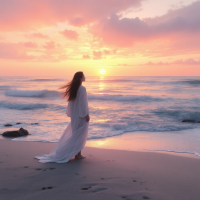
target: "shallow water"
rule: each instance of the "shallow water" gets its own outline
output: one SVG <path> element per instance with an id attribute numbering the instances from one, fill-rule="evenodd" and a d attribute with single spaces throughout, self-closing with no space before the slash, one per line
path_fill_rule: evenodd
<path id="1" fill-rule="evenodd" d="M 179 133 L 183 145 L 178 144 L 179 141 L 173 142 L 173 145 L 163 146 L 165 150 L 172 150 L 176 151 L 176 145 L 179 145 L 179 151 L 186 152 L 184 151 L 200 154 L 200 148 L 193 145 L 200 141 L 198 134 L 190 132 L 192 136 L 184 134 L 184 130 L 196 129 L 200 128 L 200 123 L 181 123 L 181 119 L 191 119 L 200 121 L 200 77 L 86 77 L 86 82 L 83 83 L 87 90 L 91 117 L 88 139 L 105 138 L 130 132 L 133 134 L 139 132 L 142 136 L 147 130 L 156 141 L 160 136 L 160 142 L 162 137 L 170 137 L 177 141 L 177 130 Z M 57 142 L 70 120 L 65 113 L 67 102 L 59 96 L 58 88 L 72 77 L 0 77 L 0 113 L 1 121 L 0 128 L 4 128 L 4 124 L 8 123 L 15 124 L 17 121 L 23 123 L 19 125 L 14 125 L 15 128 L 24 127 L 33 135 L 27 137 L 14 139 L 18 140 L 48 142 Z M 40 125 L 30 125 L 36 122 Z M 168 132 L 172 133 L 170 135 L 166 134 Z M 152 132 L 157 134 L 152 136 Z"/>

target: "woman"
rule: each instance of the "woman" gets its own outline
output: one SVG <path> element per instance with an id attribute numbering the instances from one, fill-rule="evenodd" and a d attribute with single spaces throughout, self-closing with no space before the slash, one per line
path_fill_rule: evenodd
<path id="1" fill-rule="evenodd" d="M 64 92 L 62 92 L 63 97 L 68 99 L 68 103 L 66 113 L 68 117 L 71 117 L 71 121 L 68 126 L 64 131 L 62 135 L 57 144 L 51 152 L 50 154 L 44 154 L 40 156 L 36 156 L 35 158 L 39 159 L 39 162 L 44 163 L 50 162 L 63 163 L 68 162 L 74 155 L 76 159 L 81 159 L 86 157 L 81 155 L 81 151 L 86 143 L 88 131 L 89 119 L 90 121 L 86 89 L 82 86 L 82 82 L 86 80 L 83 72 L 77 72 L 69 83 L 61 87 L 60 89 L 64 89 Z"/>

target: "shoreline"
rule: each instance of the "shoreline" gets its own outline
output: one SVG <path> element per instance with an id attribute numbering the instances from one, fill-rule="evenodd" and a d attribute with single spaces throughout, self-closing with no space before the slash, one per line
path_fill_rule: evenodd
<path id="1" fill-rule="evenodd" d="M 161 140 L 165 140 L 161 137 L 156 140 L 152 141 L 151 135 L 157 134 L 159 136 L 161 132 L 152 132 L 142 131 L 138 131 L 136 132 L 131 132 L 106 138 L 92 139 L 86 141 L 86 147 L 91 147 L 103 149 L 123 150 L 141 152 L 151 152 L 160 153 L 179 156 L 195 158 L 200 159 L 200 156 L 192 152 L 185 152 L 187 151 L 181 152 L 168 149 L 151 149 L 153 148 L 151 144 L 152 142 L 154 146 L 158 146 L 158 142 L 159 144 Z M 187 129 L 189 130 L 177 131 L 169 132 L 165 132 L 165 136 L 167 134 L 172 134 L 180 132 L 187 133 L 195 133 L 200 131 L 200 129 Z M 5 131 L 13 130 L 15 128 L 13 127 L 8 127 L 6 128 L 1 128 L 0 130 L 0 134 L 1 134 Z M 16 138 L 13 138 L 5 137 L 1 136 L 0 139 L 7 139 L 18 142 L 23 142 L 16 140 L 12 140 Z M 49 143 L 57 143 L 55 142 L 51 142 L 29 141 L 23 141 L 26 142 L 30 142 Z M 30 136 L 26 136 L 24 137 L 28 137 Z M 170 142 L 172 141 L 168 141 L 168 143 Z"/>
<path id="2" fill-rule="evenodd" d="M 199 200 L 200 170 L 200 160 L 192 158 L 185 157 L 152 152 L 142 152 L 122 150 L 104 149 L 89 147 L 85 147 L 82 152 L 86 159 L 78 160 L 71 159 L 68 163 L 56 164 L 58 163 L 40 163 L 33 157 L 43 154 L 49 153 L 57 143 L 25 142 L 21 141 L 17 142 L 7 139 L 0 141 L 0 168 L 1 174 L 0 189 L 0 198 L 6 200 L 13 199 L 20 200 L 27 199 L 31 200 L 40 199 L 46 200 L 61 199 L 69 199 L 77 200 L 81 199 L 85 200 L 93 199 L 97 200 L 108 199 L 112 200 L 121 199 L 132 200 L 136 199 L 171 200 L 186 200 L 190 199 L 195 200 Z"/>

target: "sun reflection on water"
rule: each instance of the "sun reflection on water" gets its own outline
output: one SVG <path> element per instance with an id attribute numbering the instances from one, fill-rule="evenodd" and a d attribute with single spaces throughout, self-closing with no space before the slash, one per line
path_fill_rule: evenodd
<path id="1" fill-rule="evenodd" d="M 105 90 L 105 83 L 103 82 L 104 80 L 104 76 L 100 76 L 99 79 L 100 83 L 99 81 L 99 89 L 100 91 Z M 102 92 L 101 94 L 103 94 Z"/>

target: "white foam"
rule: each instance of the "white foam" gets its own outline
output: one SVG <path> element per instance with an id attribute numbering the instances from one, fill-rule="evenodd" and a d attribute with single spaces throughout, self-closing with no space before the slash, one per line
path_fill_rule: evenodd
<path id="1" fill-rule="evenodd" d="M 1 101 L 0 103 L 0 107 L 11 109 L 20 110 L 30 110 L 41 109 L 48 108 L 48 105 L 46 104 L 32 103 L 34 104 L 21 103 L 7 102 Z"/>

